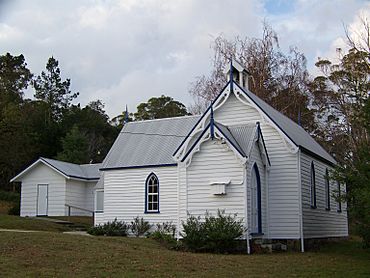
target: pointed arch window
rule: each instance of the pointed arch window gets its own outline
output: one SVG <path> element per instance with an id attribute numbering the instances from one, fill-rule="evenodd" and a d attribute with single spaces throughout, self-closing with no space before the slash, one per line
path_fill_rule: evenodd
<path id="1" fill-rule="evenodd" d="M 146 184 L 145 211 L 145 213 L 159 213 L 159 181 L 157 176 L 153 173 L 152 173 L 147 177 Z"/>
<path id="2" fill-rule="evenodd" d="M 330 184 L 329 173 L 328 169 L 326 169 L 325 176 L 325 194 L 326 206 L 326 210 L 330 210 L 331 209 L 330 206 Z"/>
<path id="3" fill-rule="evenodd" d="M 315 169 L 313 161 L 311 164 L 311 176 L 310 193 L 310 200 L 311 208 L 316 208 L 316 184 Z"/>

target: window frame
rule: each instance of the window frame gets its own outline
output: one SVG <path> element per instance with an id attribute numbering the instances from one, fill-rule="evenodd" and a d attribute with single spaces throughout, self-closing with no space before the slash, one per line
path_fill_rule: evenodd
<path id="1" fill-rule="evenodd" d="M 104 189 L 96 189 L 95 192 L 95 201 L 94 212 L 97 213 L 104 213 Z M 103 195 L 103 208 L 100 210 L 97 209 L 98 201 L 98 192 L 101 193 L 102 191 Z"/>
<path id="2" fill-rule="evenodd" d="M 153 172 L 148 175 L 146 180 L 145 183 L 145 208 L 144 213 L 160 213 L 159 206 L 159 201 L 160 197 L 159 190 L 160 190 L 159 185 L 159 180 L 158 176 L 154 173 Z M 149 191 L 149 183 L 152 177 L 154 177 L 156 180 L 157 192 L 151 193 Z M 157 201 L 155 202 L 149 202 L 149 196 L 157 196 Z M 157 208 L 156 210 L 152 209 L 149 209 L 149 205 L 150 203 L 157 204 Z"/>
<path id="3" fill-rule="evenodd" d="M 337 205 L 337 212 L 340 213 L 342 212 L 342 203 L 340 199 L 341 197 L 341 185 L 339 181 L 337 181 L 337 188 L 338 192 L 337 195 L 338 193 L 337 198 L 338 196 Z"/>
<path id="4" fill-rule="evenodd" d="M 331 210 L 331 206 L 330 191 L 330 184 L 329 171 L 326 167 L 325 176 L 325 194 L 326 206 L 326 210 L 329 211 Z"/>
<path id="5" fill-rule="evenodd" d="M 311 163 L 310 180 L 310 205 L 312 209 L 316 209 L 317 208 L 316 197 L 316 180 L 315 167 L 313 161 Z"/>

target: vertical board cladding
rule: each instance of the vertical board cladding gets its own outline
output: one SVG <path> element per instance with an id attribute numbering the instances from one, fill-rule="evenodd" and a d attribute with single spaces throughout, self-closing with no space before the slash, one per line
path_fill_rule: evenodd
<path id="1" fill-rule="evenodd" d="M 347 203 L 342 203 L 342 212 L 337 212 L 338 204 L 334 196 L 337 191 L 337 181 L 330 181 L 330 210 L 326 210 L 325 178 L 327 168 L 330 172 L 332 168 L 327 164 L 314 158 L 307 154 L 302 152 L 301 159 L 302 198 L 303 224 L 304 238 L 342 237 L 348 236 L 348 228 L 347 207 Z M 315 168 L 316 188 L 316 208 L 311 208 L 311 163 L 313 162 Z M 341 191 L 345 193 L 345 186 L 341 184 Z"/>
<path id="2" fill-rule="evenodd" d="M 76 216 L 91 216 L 93 212 L 89 212 L 82 210 L 76 209 L 79 208 L 93 210 L 93 205 L 92 201 L 94 196 L 93 195 L 93 191 L 94 183 L 88 183 L 83 181 L 71 180 L 67 180 L 66 185 L 66 204 L 76 207 L 76 208 L 71 208 L 71 215 Z M 69 212 L 66 211 L 66 215 Z M 66 206 L 67 211 L 68 209 Z"/>
<path id="3" fill-rule="evenodd" d="M 254 142 L 252 152 L 248 163 L 247 170 L 247 194 L 248 216 L 249 214 L 248 221 L 248 226 L 251 227 L 251 213 L 252 209 L 251 204 L 251 178 L 254 164 L 256 163 L 259 171 L 260 176 L 261 190 L 261 199 L 262 229 L 263 237 L 268 237 L 267 208 L 267 194 L 265 169 L 265 165 L 263 163 L 260 153 L 258 143 Z"/>
<path id="4" fill-rule="evenodd" d="M 104 216 L 97 216 L 101 221 L 96 224 L 112 221 L 116 218 L 121 221 L 131 222 L 137 216 L 141 217 L 153 224 L 167 222 L 171 222 L 176 225 L 177 221 L 178 200 L 177 181 L 177 166 L 171 167 L 162 167 L 140 168 L 128 169 L 110 170 L 104 172 Z M 145 213 L 145 192 L 146 180 L 150 173 L 154 173 L 158 178 L 159 182 L 159 213 Z"/>
<path id="5" fill-rule="evenodd" d="M 187 180 L 187 210 L 191 215 L 200 216 L 204 216 L 207 210 L 211 214 L 215 215 L 218 209 L 223 210 L 228 214 L 237 214 L 237 217 L 244 219 L 245 214 L 244 183 L 244 174 L 243 167 L 235 155 L 233 151 L 228 148 L 218 140 L 208 140 L 200 145 L 200 151 L 193 155 L 191 163 L 188 167 L 186 172 Z M 230 184 L 226 186 L 226 195 L 213 195 L 210 183 L 224 181 L 231 180 Z"/>
<path id="6" fill-rule="evenodd" d="M 20 216 L 37 216 L 37 190 L 38 184 L 48 184 L 48 207 L 47 212 L 48 216 L 65 216 L 65 193 L 66 181 L 64 177 L 60 174 L 51 169 L 47 166 L 41 163 L 38 164 L 22 178 L 21 193 L 21 207 Z"/>
<path id="7" fill-rule="evenodd" d="M 102 224 L 106 222 L 104 219 L 104 211 L 100 212 L 102 211 L 97 212 L 96 209 L 95 199 L 96 197 L 96 190 L 99 190 L 104 189 L 104 172 L 100 172 L 100 178 L 96 184 L 95 183 L 92 189 L 93 193 L 92 205 L 94 212 L 94 225 L 98 225 Z"/>
<path id="8" fill-rule="evenodd" d="M 269 230 L 270 238 L 278 239 L 281 238 L 285 239 L 290 238 L 295 239 L 300 237 L 299 232 L 299 205 L 298 186 L 299 182 L 298 175 L 298 153 L 290 153 L 282 136 L 273 126 L 265 121 L 260 114 L 254 107 L 246 105 L 240 102 L 232 93 L 224 105 L 215 111 L 214 116 L 215 120 L 227 126 L 246 124 L 254 124 L 258 121 L 260 124 L 271 164 L 268 183 L 269 185 L 268 199 Z"/>

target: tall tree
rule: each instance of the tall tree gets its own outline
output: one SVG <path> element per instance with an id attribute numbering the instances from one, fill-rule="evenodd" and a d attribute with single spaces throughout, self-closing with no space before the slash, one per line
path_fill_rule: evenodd
<path id="1" fill-rule="evenodd" d="M 185 105 L 178 101 L 176 101 L 171 97 L 163 95 L 159 97 L 154 97 L 149 99 L 148 102 L 139 104 L 136 111 L 138 112 L 134 113 L 135 120 L 142 120 L 155 119 L 171 117 L 183 116 L 189 114 L 186 109 Z"/>
<path id="2" fill-rule="evenodd" d="M 56 158 L 59 160 L 65 161 L 78 164 L 89 163 L 88 152 L 88 144 L 85 135 L 80 131 L 76 125 L 72 127 L 72 128 L 62 140 L 62 146 L 63 148 L 61 152 L 59 152 Z"/>
<path id="3" fill-rule="evenodd" d="M 24 90 L 27 89 L 32 77 L 32 74 L 28 68 L 23 55 L 16 56 L 12 56 L 9 52 L 4 55 L 0 55 L 0 110 L 6 106 L 10 102 L 16 102 L 18 103 L 22 101 L 23 95 Z"/>
<path id="4" fill-rule="evenodd" d="M 33 85 L 35 89 L 35 98 L 43 101 L 48 104 L 48 113 L 47 117 L 48 123 L 57 122 L 61 121 L 62 114 L 66 109 L 70 107 L 72 100 L 76 98 L 79 94 L 78 92 L 76 93 L 71 92 L 70 87 L 70 78 L 62 81 L 60 69 L 58 65 L 59 63 L 55 58 L 51 57 L 48 61 L 46 65 L 46 71 L 42 71 L 41 75 L 40 75 L 33 81 Z"/>
<path id="5" fill-rule="evenodd" d="M 90 102 L 87 106 L 82 109 L 78 106 L 73 106 L 65 113 L 61 124 L 64 131 L 69 131 L 70 127 L 75 125 L 84 136 L 87 143 L 87 154 L 90 162 L 101 162 L 105 157 L 118 134 L 119 130 L 115 127 L 109 124 L 109 119 L 104 110 L 104 104 L 99 100 Z"/>
<path id="6" fill-rule="evenodd" d="M 303 126 L 311 131 L 314 131 L 314 112 L 308 108 L 310 101 L 308 87 L 308 75 L 305 56 L 295 48 L 291 48 L 288 53 L 284 53 L 280 48 L 277 34 L 267 23 L 264 23 L 262 38 L 243 38 L 237 37 L 233 40 L 229 40 L 221 36 L 215 39 L 212 45 L 214 51 L 213 68 L 209 76 L 204 75 L 196 79 L 190 89 L 190 93 L 194 98 L 195 104 L 192 108 L 192 112 L 198 113 L 203 111 L 208 104 L 219 93 L 226 81 L 226 77 L 223 72 L 225 68 L 229 65 L 231 58 L 235 59 L 239 62 L 252 74 L 249 83 L 249 87 L 252 92 L 296 122 L 300 113 Z"/>
<path id="7" fill-rule="evenodd" d="M 340 54 L 340 63 L 333 63 L 328 60 L 319 60 L 315 65 L 322 71 L 322 75 L 317 76 L 311 84 L 311 91 L 316 97 L 316 101 L 312 103 L 320 113 L 318 115 L 320 127 L 318 135 L 327 146 L 331 152 L 336 154 L 337 160 L 342 163 L 348 164 L 355 160 L 355 157 L 358 152 L 357 148 L 359 143 L 369 139 L 360 117 L 361 112 L 366 100 L 369 96 L 370 86 L 370 68 L 367 63 L 370 61 L 370 56 L 369 52 L 359 51 L 355 49 L 350 49 L 348 53 L 344 55 Z"/>

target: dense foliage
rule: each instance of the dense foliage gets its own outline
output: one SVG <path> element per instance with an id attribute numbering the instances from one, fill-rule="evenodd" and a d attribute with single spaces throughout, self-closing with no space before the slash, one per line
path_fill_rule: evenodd
<path id="1" fill-rule="evenodd" d="M 108 236 L 127 236 L 128 233 L 131 226 L 123 221 L 119 221 L 115 218 L 114 221 L 109 221 L 106 223 L 92 227 L 88 229 L 88 233 L 92 235 L 101 236 L 103 235 Z"/>
<path id="2" fill-rule="evenodd" d="M 98 100 L 93 102 L 81 109 L 80 105 L 73 105 L 72 101 L 76 99 L 78 95 L 70 90 L 70 79 L 62 80 L 58 61 L 52 57 L 48 60 L 45 71 L 34 79 L 32 74 L 28 68 L 23 55 L 13 56 L 8 53 L 0 57 L 0 146 L 0 188 L 10 190 L 9 180 L 28 165 L 41 156 L 61 159 L 66 161 L 78 163 L 101 162 L 115 139 L 119 131 L 116 127 L 109 124 L 109 119 L 104 110 L 104 105 Z M 34 100 L 24 98 L 24 92 L 30 84 L 34 90 L 35 94 Z"/>
<path id="3" fill-rule="evenodd" d="M 146 222 L 143 218 L 139 218 L 137 215 L 137 218 L 136 216 L 132 222 L 131 220 L 131 227 L 130 227 L 132 232 L 136 237 L 143 236 L 147 235 L 151 227 L 151 226 L 147 220 Z"/>
<path id="4" fill-rule="evenodd" d="M 187 220 L 182 223 L 183 229 L 183 233 L 182 233 L 184 245 L 190 250 L 195 251 L 207 251 L 220 253 L 221 252 L 229 252 L 234 250 L 237 245 L 237 239 L 243 235 L 244 229 L 241 218 L 238 220 L 236 215 L 226 215 L 224 211 L 218 210 L 216 217 L 208 213 L 207 212 L 203 220 L 201 217 L 189 216 Z"/>

